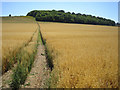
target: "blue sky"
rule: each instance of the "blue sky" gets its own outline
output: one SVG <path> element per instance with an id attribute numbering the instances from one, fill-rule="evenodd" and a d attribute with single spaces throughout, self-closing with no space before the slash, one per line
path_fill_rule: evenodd
<path id="1" fill-rule="evenodd" d="M 105 18 L 115 20 L 113 21 L 118 22 L 118 2 L 2 2 L 2 15 L 0 16 L 8 16 L 10 13 L 13 17 L 14 16 L 26 15 L 29 11 L 34 10 L 54 10 L 52 9 L 59 10 L 64 10 L 66 12 L 72 12 L 86 14 L 90 14 L 90 15 L 103 17 Z"/>

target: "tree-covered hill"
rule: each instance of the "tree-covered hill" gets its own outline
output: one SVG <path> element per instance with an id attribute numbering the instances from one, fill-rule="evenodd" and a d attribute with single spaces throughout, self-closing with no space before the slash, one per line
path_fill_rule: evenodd
<path id="1" fill-rule="evenodd" d="M 91 15 L 87 15 L 79 13 L 75 14 L 77 13 L 71 12 L 73 13 L 67 12 L 66 12 L 63 10 L 57 10 L 59 11 L 53 10 L 32 10 L 34 11 L 30 11 L 27 15 L 27 16 L 31 16 L 35 17 L 36 21 L 42 21 L 57 22 L 72 23 L 87 24 L 101 25 L 105 25 L 114 26 L 115 24 L 115 22 L 113 20 L 107 19 L 100 17 L 96 17 Z"/>

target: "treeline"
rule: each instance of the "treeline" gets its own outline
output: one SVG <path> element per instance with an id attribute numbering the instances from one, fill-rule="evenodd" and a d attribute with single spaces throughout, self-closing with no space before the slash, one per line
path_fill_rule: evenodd
<path id="1" fill-rule="evenodd" d="M 63 10 L 57 10 L 59 11 L 53 10 L 34 10 L 30 12 L 26 15 L 28 16 L 32 16 L 35 17 L 36 21 L 43 21 L 56 22 L 71 23 L 87 24 L 102 25 L 104 25 L 115 26 L 115 22 L 109 19 L 107 19 L 100 17 L 96 17 L 91 15 L 87 15 L 79 13 L 73 13 L 75 12 L 69 13 L 71 12 L 66 12 Z"/>

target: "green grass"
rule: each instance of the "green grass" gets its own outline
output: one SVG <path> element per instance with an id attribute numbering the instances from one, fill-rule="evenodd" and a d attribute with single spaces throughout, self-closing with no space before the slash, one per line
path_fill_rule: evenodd
<path id="1" fill-rule="evenodd" d="M 40 40 L 40 35 L 38 31 L 38 37 L 37 42 L 34 47 L 34 50 L 32 54 L 30 54 L 27 52 L 23 50 L 21 50 L 21 51 L 17 57 L 18 62 L 17 60 L 17 66 L 13 71 L 12 80 L 10 86 L 11 87 L 13 88 L 11 89 L 19 89 L 21 84 L 22 85 L 23 85 L 26 79 L 28 74 L 31 70 L 35 57 L 35 56 L 37 52 L 37 48 L 39 44 Z M 29 45 L 30 44 L 27 44 L 23 46 Z M 27 58 L 26 56 L 27 54 Z"/>
<path id="2" fill-rule="evenodd" d="M 43 40 L 42 35 L 40 31 L 40 26 L 37 22 L 38 26 L 38 31 L 39 31 L 38 35 L 39 33 L 38 38 L 39 38 L 38 41 L 39 39 L 38 43 L 39 41 L 43 46 Z"/>
<path id="3" fill-rule="evenodd" d="M 54 67 L 53 62 L 53 58 L 50 51 L 47 46 L 46 44 L 45 46 L 45 50 L 47 61 L 47 63 L 49 67 L 51 70 L 51 72 Z"/>
<path id="4" fill-rule="evenodd" d="M 25 80 L 26 80 L 27 76 L 30 71 L 32 67 L 32 65 L 34 61 L 35 56 L 37 51 L 37 47 L 35 47 L 36 51 L 31 54 L 30 54 L 26 52 L 25 51 L 21 52 L 20 56 L 21 56 L 20 59 L 19 58 L 20 62 L 19 60 L 18 63 L 17 68 L 14 69 L 12 77 L 12 82 L 10 86 L 14 89 L 18 89 L 20 86 L 20 85 L 24 84 Z M 21 60 L 22 58 L 21 57 L 23 57 L 23 56 L 25 53 L 30 57 L 24 57 L 24 60 L 22 62 Z"/>

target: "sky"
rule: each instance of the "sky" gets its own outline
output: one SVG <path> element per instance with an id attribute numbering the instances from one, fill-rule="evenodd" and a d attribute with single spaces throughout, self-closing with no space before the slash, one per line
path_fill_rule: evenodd
<path id="1" fill-rule="evenodd" d="M 10 13 L 12 16 L 16 16 L 25 15 L 29 12 L 33 10 L 54 10 L 52 9 L 59 10 L 64 10 L 66 12 L 72 12 L 84 14 L 88 14 L 90 15 L 102 17 L 113 20 L 116 22 L 118 22 L 118 2 L 2 2 L 2 15 L 0 15 L 1 16 L 8 16 Z"/>

